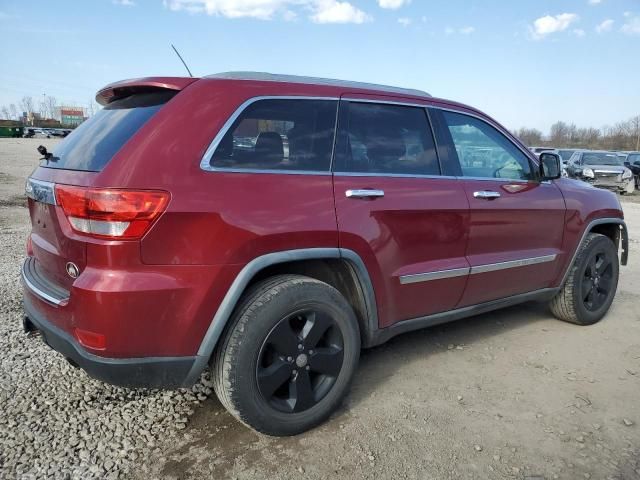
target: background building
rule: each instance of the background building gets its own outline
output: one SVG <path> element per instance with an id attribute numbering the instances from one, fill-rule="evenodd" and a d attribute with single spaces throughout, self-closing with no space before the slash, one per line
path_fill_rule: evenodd
<path id="1" fill-rule="evenodd" d="M 75 127 L 81 123 L 87 118 L 83 107 L 71 106 L 61 106 L 56 108 L 56 117 L 60 122 L 64 126 L 71 126 Z"/>

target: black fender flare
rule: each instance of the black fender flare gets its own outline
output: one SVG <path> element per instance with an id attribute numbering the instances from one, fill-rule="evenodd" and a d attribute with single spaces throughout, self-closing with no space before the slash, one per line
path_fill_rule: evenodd
<path id="1" fill-rule="evenodd" d="M 195 362 L 185 380 L 184 386 L 193 385 L 198 379 L 201 373 L 206 367 L 239 300 L 253 277 L 263 269 L 276 264 L 294 261 L 326 259 L 341 259 L 346 260 L 353 270 L 358 282 L 366 308 L 366 329 L 364 346 L 368 344 L 367 340 L 372 338 L 378 328 L 378 315 L 374 289 L 368 272 L 360 256 L 352 250 L 341 248 L 309 248 L 283 251 L 266 254 L 256 258 L 243 267 L 232 283 L 215 313 L 203 338 L 197 353 Z"/>

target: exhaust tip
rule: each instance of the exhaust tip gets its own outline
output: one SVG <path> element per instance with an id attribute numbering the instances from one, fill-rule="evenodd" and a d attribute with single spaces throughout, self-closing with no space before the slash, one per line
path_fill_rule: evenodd
<path id="1" fill-rule="evenodd" d="M 40 335 L 40 332 L 37 328 L 29 318 L 25 316 L 24 318 L 23 316 L 23 327 L 25 334 L 30 337 L 35 337 Z"/>

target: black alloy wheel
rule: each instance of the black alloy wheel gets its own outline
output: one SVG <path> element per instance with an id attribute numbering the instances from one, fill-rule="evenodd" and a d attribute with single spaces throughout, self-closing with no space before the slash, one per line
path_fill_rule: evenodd
<path id="1" fill-rule="evenodd" d="M 344 348 L 343 336 L 339 326 L 328 312 L 317 309 L 305 309 L 293 313 L 280 320 L 266 337 L 259 352 L 256 375 L 259 390 L 264 399 L 275 409 L 287 413 L 295 413 L 307 410 L 323 399 L 333 386 L 342 368 Z"/>
<path id="2" fill-rule="evenodd" d="M 585 308 L 590 311 L 596 311 L 602 307 L 607 301 L 612 291 L 613 279 L 613 260 L 610 256 L 610 253 L 603 249 L 600 249 L 593 252 L 587 263 L 582 281 L 581 290 L 582 297 Z"/>

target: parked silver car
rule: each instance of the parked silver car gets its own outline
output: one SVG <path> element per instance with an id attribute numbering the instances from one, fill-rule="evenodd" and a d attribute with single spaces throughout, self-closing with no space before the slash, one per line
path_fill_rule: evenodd
<path id="1" fill-rule="evenodd" d="M 616 191 L 622 194 L 631 193 L 635 190 L 635 184 L 632 171 L 624 165 L 623 161 L 616 152 L 600 151 L 590 151 L 578 150 L 572 155 L 567 166 L 567 172 L 569 177 L 581 179 L 597 187 L 604 188 Z"/>

